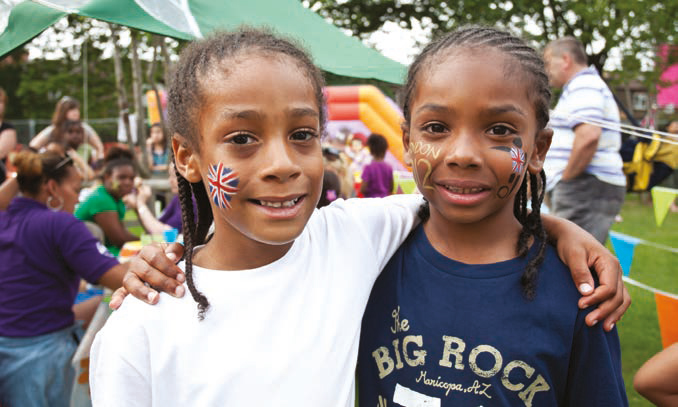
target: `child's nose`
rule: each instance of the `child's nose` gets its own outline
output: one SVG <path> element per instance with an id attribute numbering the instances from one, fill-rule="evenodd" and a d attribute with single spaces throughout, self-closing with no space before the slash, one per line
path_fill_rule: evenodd
<path id="1" fill-rule="evenodd" d="M 449 166 L 457 166 L 463 168 L 480 166 L 482 161 L 482 152 L 478 150 L 480 147 L 478 139 L 479 135 L 467 130 L 460 129 L 454 132 L 446 144 L 445 164 Z"/>
<path id="2" fill-rule="evenodd" d="M 295 160 L 293 149 L 283 141 L 270 141 L 265 153 L 262 158 L 264 161 L 264 177 L 276 180 L 280 182 L 285 182 L 292 178 L 297 177 L 301 172 L 301 168 L 299 165 L 299 160 Z"/>

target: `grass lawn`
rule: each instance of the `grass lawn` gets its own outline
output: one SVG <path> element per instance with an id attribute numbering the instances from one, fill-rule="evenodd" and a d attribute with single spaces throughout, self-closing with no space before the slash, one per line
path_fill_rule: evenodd
<path id="1" fill-rule="evenodd" d="M 643 289 L 627 285 L 633 301 L 632 305 L 618 325 L 621 343 L 623 372 L 630 406 L 653 406 L 632 389 L 633 376 L 643 363 L 662 348 L 655 303 L 653 294 Z M 649 197 L 636 194 L 628 194 L 622 210 L 623 221 L 614 225 L 612 230 L 652 242 L 678 249 L 678 213 L 669 212 L 661 227 L 656 226 L 652 204 L 648 202 Z M 658 289 L 672 293 L 678 294 L 678 254 L 639 243 L 635 248 L 633 260 L 630 270 L 630 277 L 637 281 Z M 609 241 L 608 246 L 612 250 Z"/>

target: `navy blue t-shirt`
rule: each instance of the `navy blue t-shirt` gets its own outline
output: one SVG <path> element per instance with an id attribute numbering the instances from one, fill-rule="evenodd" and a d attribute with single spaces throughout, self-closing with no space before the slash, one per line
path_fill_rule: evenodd
<path id="1" fill-rule="evenodd" d="M 375 283 L 363 318 L 358 365 L 360 406 L 628 406 L 621 372 L 620 349 L 617 331 L 603 332 L 601 323 L 590 329 L 583 322 L 587 312 L 578 309 L 577 302 L 580 296 L 565 265 L 559 260 L 553 248 L 549 246 L 539 272 L 536 296 L 531 302 L 524 297 L 519 281 L 527 263 L 523 257 L 488 265 L 470 265 L 451 260 L 435 250 L 427 239 L 423 227 L 419 226 L 393 256 Z M 537 245 L 533 245 L 528 256 L 535 255 Z"/>

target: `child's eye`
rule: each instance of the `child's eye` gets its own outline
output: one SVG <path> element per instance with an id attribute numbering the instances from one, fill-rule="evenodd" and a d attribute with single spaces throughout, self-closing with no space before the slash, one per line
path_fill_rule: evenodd
<path id="1" fill-rule="evenodd" d="M 240 145 L 248 144 L 252 143 L 256 141 L 251 135 L 244 133 L 238 133 L 228 138 L 227 142 Z"/>
<path id="2" fill-rule="evenodd" d="M 317 135 L 316 133 L 309 130 L 301 130 L 295 132 L 291 135 L 291 139 L 295 141 L 308 141 L 318 136 Z"/>
<path id="3" fill-rule="evenodd" d="M 516 133 L 515 132 L 515 130 L 503 125 L 498 125 L 491 127 L 489 130 L 490 134 L 500 136 L 505 136 Z"/>
<path id="4" fill-rule="evenodd" d="M 427 124 L 424 128 L 425 131 L 432 133 L 442 133 L 446 131 L 447 130 L 445 126 L 439 123 L 429 123 L 431 124 Z"/>

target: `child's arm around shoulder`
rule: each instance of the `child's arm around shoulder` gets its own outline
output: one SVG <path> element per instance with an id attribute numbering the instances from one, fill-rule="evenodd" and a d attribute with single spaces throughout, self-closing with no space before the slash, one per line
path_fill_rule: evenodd
<path id="1" fill-rule="evenodd" d="M 579 307 L 583 309 L 595 304 L 599 304 L 597 308 L 588 314 L 586 321 L 587 325 L 592 326 L 603 320 L 604 329 L 610 331 L 631 304 L 631 298 L 622 281 L 622 272 L 617 258 L 613 255 L 589 233 L 570 221 L 550 215 L 542 215 L 542 221 L 549 236 L 554 240 L 558 255 L 570 270 L 574 282 L 579 291 L 583 296 L 579 301 Z M 598 276 L 599 284 L 595 287 L 594 280 L 590 270 L 595 270 Z"/>
<path id="2" fill-rule="evenodd" d="M 142 307 L 149 309 L 148 305 L 138 300 L 132 298 L 125 301 L 124 305 L 110 316 L 105 325 L 97 334 L 93 342 L 90 352 L 90 386 L 93 405 L 100 406 L 148 406 L 152 405 L 151 390 L 150 344 L 145 327 L 145 313 Z"/>

